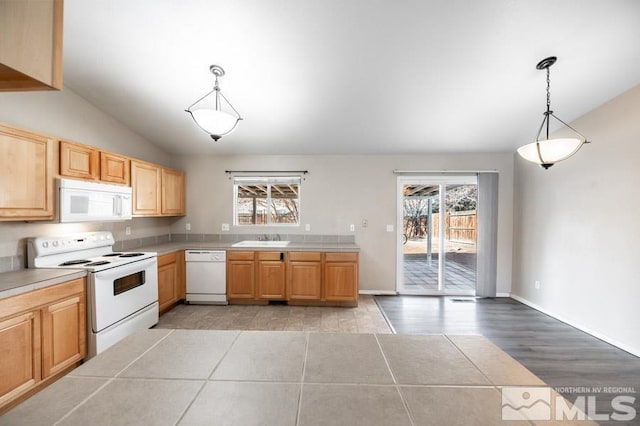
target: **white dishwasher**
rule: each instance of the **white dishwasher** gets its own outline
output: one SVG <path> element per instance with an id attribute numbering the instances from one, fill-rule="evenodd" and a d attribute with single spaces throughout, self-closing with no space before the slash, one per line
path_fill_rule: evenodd
<path id="1" fill-rule="evenodd" d="M 226 293 L 226 251 L 221 251 L 189 249 L 185 251 L 186 271 L 186 302 L 195 304 L 199 303 L 206 304 L 227 304 Z"/>

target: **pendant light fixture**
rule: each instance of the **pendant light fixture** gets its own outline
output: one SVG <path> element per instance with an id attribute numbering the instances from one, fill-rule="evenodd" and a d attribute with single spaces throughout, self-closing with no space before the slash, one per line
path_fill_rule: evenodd
<path id="1" fill-rule="evenodd" d="M 236 128 L 238 123 L 242 118 L 240 115 L 222 93 L 219 86 L 218 78 L 224 76 L 225 72 L 223 68 L 217 65 L 211 65 L 209 69 L 211 73 L 215 76 L 215 81 L 213 89 L 188 107 L 185 112 L 189 113 L 197 125 L 204 131 L 209 134 L 214 141 L 218 141 L 221 137 L 230 133 Z M 213 99 L 205 100 L 211 96 Z"/>
<path id="2" fill-rule="evenodd" d="M 557 117 L 550 108 L 550 67 L 556 62 L 557 58 L 553 56 L 542 60 L 535 66 L 539 70 L 546 70 L 547 76 L 546 107 L 546 111 L 543 113 L 544 117 L 537 134 L 535 142 L 520 147 L 517 151 L 519 155 L 528 161 L 536 163 L 547 169 L 557 162 L 567 159 L 577 152 L 585 143 L 589 143 L 584 136 L 571 126 Z M 549 139 L 550 125 L 551 118 L 553 118 L 561 123 L 573 132 L 578 137 L 572 137 Z M 541 133 L 543 137 L 541 140 Z"/>

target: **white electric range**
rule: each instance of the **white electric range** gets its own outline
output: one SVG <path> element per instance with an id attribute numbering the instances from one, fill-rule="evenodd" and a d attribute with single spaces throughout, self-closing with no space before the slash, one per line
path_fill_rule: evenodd
<path id="1" fill-rule="evenodd" d="M 89 358 L 103 351 L 125 337 L 140 329 L 153 327 L 158 321 L 159 315 L 158 307 L 157 252 L 113 252 L 112 248 L 114 241 L 111 232 L 100 231 L 61 236 L 29 238 L 27 244 L 28 268 L 55 268 L 82 269 L 87 271 L 87 350 Z"/>

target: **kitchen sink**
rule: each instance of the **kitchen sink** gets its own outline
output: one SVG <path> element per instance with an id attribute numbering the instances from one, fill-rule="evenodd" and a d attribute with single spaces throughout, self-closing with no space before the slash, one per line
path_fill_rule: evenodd
<path id="1" fill-rule="evenodd" d="M 249 240 L 245 240 L 233 244 L 232 247 L 267 247 L 280 248 L 287 247 L 291 241 L 271 241 Z"/>

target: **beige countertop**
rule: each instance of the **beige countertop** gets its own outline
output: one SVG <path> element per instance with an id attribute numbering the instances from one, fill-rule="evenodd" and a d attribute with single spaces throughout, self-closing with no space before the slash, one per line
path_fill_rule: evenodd
<path id="1" fill-rule="evenodd" d="M 292 242 L 285 247 L 233 247 L 234 242 L 212 242 L 194 241 L 192 242 L 187 241 L 183 242 L 178 242 L 166 243 L 158 245 L 150 245 L 133 249 L 133 251 L 138 251 L 157 252 L 158 256 L 182 250 L 191 249 L 231 250 L 236 251 L 280 251 L 284 252 L 291 251 L 341 252 L 358 252 L 359 248 L 357 244 L 353 243 L 327 242 Z"/>
<path id="2" fill-rule="evenodd" d="M 132 251 L 156 252 L 161 255 L 188 249 L 201 249 L 247 251 L 305 251 L 328 252 L 359 252 L 359 247 L 354 243 L 332 242 L 291 242 L 287 247 L 233 247 L 234 242 L 227 242 L 215 241 L 211 242 L 201 241 L 184 241 L 154 245 L 150 245 L 127 250 Z M 71 269 L 40 268 L 38 269 L 26 269 L 10 272 L 0 273 L 0 299 L 31 291 L 86 276 L 85 270 Z"/>
<path id="3" fill-rule="evenodd" d="M 0 299 L 2 299 L 23 293 L 58 284 L 68 281 L 86 276 L 85 270 L 71 269 L 56 269 L 40 268 L 38 269 L 25 269 L 10 272 L 0 273 Z"/>

